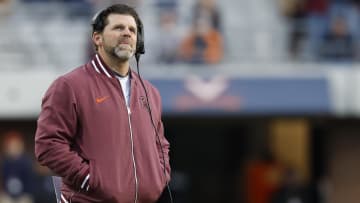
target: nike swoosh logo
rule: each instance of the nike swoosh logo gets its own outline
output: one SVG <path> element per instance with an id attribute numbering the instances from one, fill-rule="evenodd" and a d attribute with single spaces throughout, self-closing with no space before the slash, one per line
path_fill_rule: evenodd
<path id="1" fill-rule="evenodd" d="M 96 98 L 96 103 L 99 103 L 97 104 L 104 102 L 107 98 L 108 100 L 109 96 L 105 96 L 105 97 Z"/>

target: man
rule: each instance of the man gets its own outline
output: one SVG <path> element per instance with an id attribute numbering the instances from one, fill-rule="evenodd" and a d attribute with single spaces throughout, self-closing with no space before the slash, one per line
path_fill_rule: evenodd
<path id="1" fill-rule="evenodd" d="M 159 91 L 147 81 L 142 81 L 140 77 L 129 68 L 129 59 L 135 54 L 139 60 L 140 54 L 144 53 L 142 24 L 136 12 L 130 7 L 120 4 L 116 4 L 103 10 L 94 18 L 92 39 L 96 49 L 97 53 L 90 62 L 56 79 L 47 91 L 43 99 L 42 106 L 35 138 L 35 154 L 40 163 L 48 167 L 62 178 L 61 202 L 86 203 L 94 202 L 113 203 L 147 203 L 156 202 L 170 179 L 169 153 L 169 144 L 165 138 L 161 118 L 161 101 Z"/>

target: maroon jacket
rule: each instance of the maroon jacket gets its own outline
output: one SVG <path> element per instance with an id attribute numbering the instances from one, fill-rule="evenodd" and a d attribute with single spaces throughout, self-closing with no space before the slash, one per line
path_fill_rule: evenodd
<path id="1" fill-rule="evenodd" d="M 145 203 L 156 202 L 170 178 L 169 153 L 169 144 L 165 138 L 161 118 L 161 99 L 158 91 L 148 81 L 144 81 L 147 90 L 154 123 L 157 129 L 161 144 L 159 145 L 155 131 L 152 125 L 144 90 L 137 74 L 132 71 L 130 75 L 131 80 L 130 109 L 131 113 L 128 112 L 120 84 L 114 73 L 106 65 L 97 54 L 90 62 L 56 79 L 48 89 L 42 101 L 42 109 L 39 117 L 35 140 L 35 154 L 40 163 L 48 167 L 58 175 L 62 177 L 63 183 L 61 190 L 62 202 L 71 202 L 88 203 L 92 202 Z M 87 174 L 90 174 L 89 187 L 88 191 L 80 188 Z M 164 172 L 163 153 L 165 156 L 166 178 Z"/>

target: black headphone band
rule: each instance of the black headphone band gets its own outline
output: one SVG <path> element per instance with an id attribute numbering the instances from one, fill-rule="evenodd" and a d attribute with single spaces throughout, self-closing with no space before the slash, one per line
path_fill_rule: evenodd
<path id="1" fill-rule="evenodd" d="M 137 27 L 138 28 L 137 35 L 136 53 L 137 54 L 144 54 L 145 52 L 144 34 L 144 29 L 143 24 L 140 18 L 138 18 Z"/>

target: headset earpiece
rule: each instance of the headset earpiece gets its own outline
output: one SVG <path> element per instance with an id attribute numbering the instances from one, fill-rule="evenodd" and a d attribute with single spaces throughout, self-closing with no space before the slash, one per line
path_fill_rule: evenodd
<path id="1" fill-rule="evenodd" d="M 143 54 L 145 53 L 144 36 L 144 30 L 143 25 L 140 19 L 139 19 L 137 23 L 138 23 L 138 27 L 137 40 L 136 50 L 136 54 Z"/>

